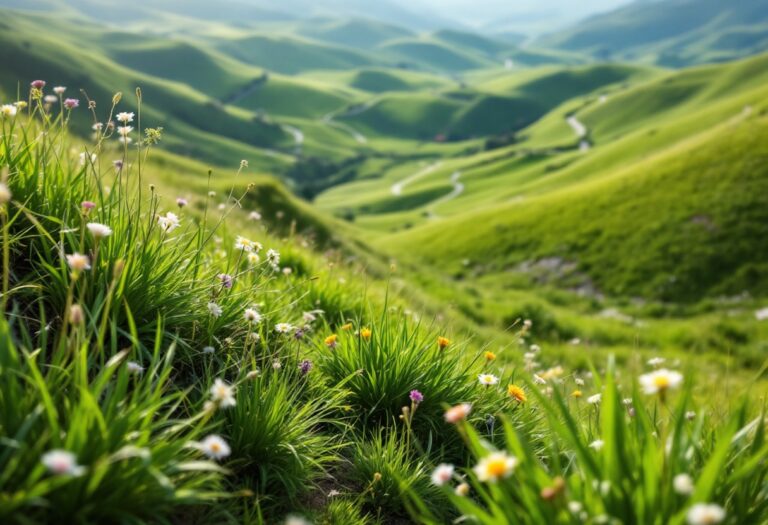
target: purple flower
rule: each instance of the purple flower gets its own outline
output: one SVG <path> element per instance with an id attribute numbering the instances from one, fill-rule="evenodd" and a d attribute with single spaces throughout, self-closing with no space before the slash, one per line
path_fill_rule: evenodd
<path id="1" fill-rule="evenodd" d="M 311 361 L 307 359 L 304 359 L 299 366 L 300 371 L 303 376 L 308 374 L 312 367 L 313 366 Z"/>
<path id="2" fill-rule="evenodd" d="M 96 206 L 96 204 L 94 202 L 90 201 L 83 201 L 81 204 L 82 208 L 86 210 L 91 210 L 95 208 Z"/>
<path id="3" fill-rule="evenodd" d="M 305 333 L 305 329 L 301 327 L 300 327 L 296 329 L 294 333 L 294 337 L 296 340 L 300 340 L 304 337 Z"/>
<path id="4" fill-rule="evenodd" d="M 47 83 L 43 80 L 35 80 L 30 83 L 32 88 L 39 89 L 43 89 Z"/>
<path id="5" fill-rule="evenodd" d="M 231 275 L 222 273 L 218 275 L 218 277 L 224 287 L 228 289 L 233 287 L 233 279 Z"/>
<path id="6" fill-rule="evenodd" d="M 180 197 L 176 199 L 176 202 L 179 208 L 182 208 L 188 204 L 188 201 L 185 199 Z"/>
<path id="7" fill-rule="evenodd" d="M 113 165 L 117 171 L 122 170 L 123 166 L 123 160 L 118 159 L 113 161 Z"/>
<path id="8" fill-rule="evenodd" d="M 64 100 L 64 105 L 67 109 L 71 110 L 78 107 L 79 105 L 79 100 L 77 99 L 72 98 L 68 98 Z"/>
<path id="9" fill-rule="evenodd" d="M 419 391 L 414 389 L 410 393 L 409 397 L 413 403 L 418 404 L 422 402 L 424 398 L 423 394 Z"/>

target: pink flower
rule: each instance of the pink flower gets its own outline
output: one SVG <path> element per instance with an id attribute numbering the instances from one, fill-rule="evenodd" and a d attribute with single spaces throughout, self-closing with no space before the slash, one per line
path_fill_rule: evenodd
<path id="1" fill-rule="evenodd" d="M 188 201 L 185 199 L 180 197 L 176 199 L 176 202 L 179 207 L 182 208 L 188 204 Z"/>
<path id="2" fill-rule="evenodd" d="M 414 389 L 410 392 L 409 396 L 412 402 L 416 404 L 418 404 L 422 402 L 424 398 L 423 394 L 419 391 Z"/>
<path id="3" fill-rule="evenodd" d="M 79 99 L 68 98 L 64 100 L 64 105 L 66 108 L 71 110 L 78 107 L 79 105 Z"/>
<path id="4" fill-rule="evenodd" d="M 95 208 L 96 206 L 96 204 L 94 202 L 90 201 L 83 201 L 81 204 L 82 208 L 86 210 L 91 210 Z"/>
<path id="5" fill-rule="evenodd" d="M 32 88 L 39 89 L 43 89 L 47 83 L 43 80 L 35 80 L 30 83 Z"/>

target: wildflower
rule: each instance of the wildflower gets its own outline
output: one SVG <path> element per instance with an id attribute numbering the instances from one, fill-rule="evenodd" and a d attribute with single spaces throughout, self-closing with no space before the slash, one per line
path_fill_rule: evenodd
<path id="1" fill-rule="evenodd" d="M 247 308 L 244 313 L 245 320 L 249 323 L 254 324 L 258 324 L 262 320 L 262 316 L 256 309 L 252 308 Z"/>
<path id="2" fill-rule="evenodd" d="M 365 340 L 369 340 L 371 338 L 372 332 L 369 328 L 364 327 L 360 329 L 360 337 Z"/>
<path id="3" fill-rule="evenodd" d="M 352 323 L 346 323 L 339 328 L 343 331 L 347 331 L 351 330 L 353 326 Z"/>
<path id="4" fill-rule="evenodd" d="M 209 197 L 212 198 L 216 196 L 216 192 L 214 191 L 209 191 L 208 194 Z"/>
<path id="5" fill-rule="evenodd" d="M 587 403 L 592 404 L 597 404 L 601 402 L 601 397 L 602 397 L 600 393 L 597 393 L 587 398 Z"/>
<path id="6" fill-rule="evenodd" d="M 256 211 L 252 211 L 251 213 L 250 211 L 249 218 L 250 220 L 257 221 L 261 220 L 262 217 L 260 213 Z"/>
<path id="7" fill-rule="evenodd" d="M 492 374 L 481 374 L 477 377 L 480 384 L 487 387 L 495 385 L 499 383 L 499 378 Z"/>
<path id="8" fill-rule="evenodd" d="M 260 375 L 260 371 L 257 367 L 255 370 L 249 371 L 245 378 L 248 380 L 254 380 Z"/>
<path id="9" fill-rule="evenodd" d="M 686 411 L 685 416 L 686 420 L 690 421 L 694 420 L 696 416 L 696 412 L 692 411 Z"/>
<path id="10" fill-rule="evenodd" d="M 513 473 L 519 462 L 517 458 L 502 451 L 492 453 L 482 459 L 473 469 L 479 480 L 485 482 L 496 482 L 501 479 L 509 477 Z"/>
<path id="11" fill-rule="evenodd" d="M 5 104 L 0 107 L 0 116 L 4 118 L 8 118 L 9 119 L 15 117 L 17 113 L 17 106 L 10 104 Z"/>
<path id="12" fill-rule="evenodd" d="M 62 86 L 57 86 L 53 88 L 53 92 L 58 95 L 61 95 L 66 91 L 66 87 Z"/>
<path id="13" fill-rule="evenodd" d="M 486 361 L 493 361 L 497 358 L 496 354 L 490 351 L 486 351 L 484 354 Z"/>
<path id="14" fill-rule="evenodd" d="M 118 159 L 113 161 L 113 165 L 117 171 L 121 171 L 124 165 L 124 164 L 122 160 Z"/>
<path id="15" fill-rule="evenodd" d="M 122 137 L 127 137 L 134 128 L 131 126 L 121 126 L 117 128 L 117 130 L 118 134 Z"/>
<path id="16" fill-rule="evenodd" d="M 306 375 L 311 371 L 312 367 L 313 366 L 311 361 L 307 359 L 304 359 L 299 366 L 299 369 L 302 376 Z"/>
<path id="17" fill-rule="evenodd" d="M 212 346 L 205 346 L 202 351 L 206 354 L 211 354 L 215 352 L 215 348 Z"/>
<path id="18" fill-rule="evenodd" d="M 208 435 L 200 445 L 200 450 L 207 456 L 212 459 L 219 460 L 226 458 L 231 454 L 231 449 L 224 439 L 217 435 Z"/>
<path id="19" fill-rule="evenodd" d="M 277 250 L 271 249 L 266 252 L 266 258 L 268 262 L 273 268 L 277 269 L 280 261 L 280 254 Z"/>
<path id="20" fill-rule="evenodd" d="M 162 230 L 163 229 L 165 233 L 170 233 L 180 225 L 180 221 L 177 215 L 172 212 L 168 212 L 163 216 L 158 216 L 158 223 Z"/>
<path id="21" fill-rule="evenodd" d="M 431 476 L 431 480 L 434 485 L 438 486 L 442 486 L 447 483 L 452 479 L 454 471 L 454 466 L 450 464 L 442 463 L 437 466 L 434 470 Z"/>
<path id="22" fill-rule="evenodd" d="M 293 330 L 293 328 L 291 324 L 287 323 L 279 323 L 275 325 L 275 331 L 281 334 L 284 334 L 289 332 Z"/>
<path id="23" fill-rule="evenodd" d="M 529 319 L 525 319 L 523 322 L 523 327 L 526 329 L 530 329 L 532 326 L 532 321 Z"/>
<path id="24" fill-rule="evenodd" d="M 132 361 L 126 363 L 126 369 L 127 369 L 129 373 L 135 374 L 139 374 L 144 371 L 144 367 L 142 367 L 139 363 Z"/>
<path id="25" fill-rule="evenodd" d="M 648 365 L 654 367 L 658 367 L 664 363 L 665 359 L 661 357 L 655 357 L 650 359 L 649 359 L 647 363 Z"/>
<path id="26" fill-rule="evenodd" d="M 559 476 L 555 477 L 551 486 L 545 487 L 541 489 L 540 494 L 541 498 L 547 501 L 551 501 L 555 499 L 562 493 L 565 488 L 565 482 L 563 478 Z"/>
<path id="27" fill-rule="evenodd" d="M 568 508 L 571 513 L 576 514 L 577 514 L 581 511 L 583 507 L 581 503 L 577 501 L 570 501 L 568 504 Z"/>
<path id="28" fill-rule="evenodd" d="M 274 359 L 272 365 L 273 370 L 280 370 L 282 367 L 282 365 L 279 359 Z"/>
<path id="29" fill-rule="evenodd" d="M 79 154 L 79 162 L 80 166 L 85 166 L 89 160 L 91 164 L 95 163 L 98 156 L 94 153 L 89 156 L 84 152 L 83 152 Z"/>
<path id="30" fill-rule="evenodd" d="M 217 276 L 220 281 L 221 282 L 223 287 L 228 289 L 232 288 L 233 284 L 233 279 L 231 275 L 222 273 Z"/>
<path id="31" fill-rule="evenodd" d="M 124 124 L 129 124 L 127 123 L 133 122 L 134 117 L 134 113 L 132 112 L 119 112 L 116 116 L 116 120 Z"/>
<path id="32" fill-rule="evenodd" d="M 44 100 L 44 102 L 48 104 L 52 104 L 58 102 L 59 98 L 53 95 L 46 95 L 43 100 Z"/>
<path id="33" fill-rule="evenodd" d="M 249 264 L 254 265 L 258 264 L 260 262 L 260 258 L 258 254 L 254 252 L 250 252 L 252 253 L 248 253 L 247 260 Z"/>
<path id="34" fill-rule="evenodd" d="M 537 374 L 535 374 L 533 375 L 534 383 L 535 383 L 539 385 L 546 385 L 547 383 L 547 381 L 542 377 Z"/>
<path id="35" fill-rule="evenodd" d="M 437 339 L 438 346 L 440 350 L 442 350 L 446 348 L 451 342 L 450 340 L 444 337 L 440 336 Z"/>
<path id="36" fill-rule="evenodd" d="M 70 110 L 74 109 L 78 107 L 79 107 L 79 100 L 77 99 L 71 98 L 67 98 L 64 102 L 64 107 L 65 107 Z"/>
<path id="37" fill-rule="evenodd" d="M 682 383 L 683 377 L 680 373 L 664 369 L 657 370 L 640 376 L 639 381 L 645 393 L 650 395 L 657 394 L 663 395 L 669 389 L 675 389 Z"/>
<path id="38" fill-rule="evenodd" d="M 336 334 L 332 334 L 325 338 L 324 343 L 326 346 L 332 349 L 335 349 L 338 343 L 337 338 L 338 340 L 338 336 Z"/>
<path id="39" fill-rule="evenodd" d="M 688 474 L 683 473 L 676 475 L 673 479 L 673 487 L 676 493 L 682 495 L 690 495 L 694 490 L 694 486 L 692 478 Z"/>
<path id="40" fill-rule="evenodd" d="M 583 395 L 582 391 L 578 389 L 575 389 L 571 394 L 572 397 L 577 398 L 577 399 L 582 397 Z"/>
<path id="41" fill-rule="evenodd" d="M 242 169 L 248 167 L 248 165 L 249 165 L 247 160 L 243 159 L 240 163 L 240 168 Z"/>
<path id="42" fill-rule="evenodd" d="M 99 239 L 104 238 L 109 236 L 113 233 L 112 229 L 108 226 L 103 224 L 97 223 L 88 223 L 86 226 L 90 233 L 95 239 Z"/>
<path id="43" fill-rule="evenodd" d="M 11 198 L 12 198 L 12 194 L 10 190 L 6 184 L 0 182 L 0 205 L 6 204 L 6 203 L 10 202 Z"/>
<path id="44" fill-rule="evenodd" d="M 452 407 L 447 410 L 444 415 L 445 421 L 449 423 L 456 423 L 467 418 L 471 411 L 472 406 L 468 403 L 463 403 Z"/>
<path id="45" fill-rule="evenodd" d="M 284 525 L 312 525 L 312 523 L 301 516 L 295 515 L 289 515 L 286 519 Z"/>
<path id="46" fill-rule="evenodd" d="M 284 267 L 282 270 L 282 272 L 285 276 L 289 276 L 291 275 L 293 271 L 292 268 L 288 267 Z"/>
<path id="47" fill-rule="evenodd" d="M 74 304 L 70 306 L 69 313 L 69 322 L 75 326 L 79 325 L 83 322 L 84 318 L 84 313 L 82 307 L 78 304 Z"/>
<path id="48" fill-rule="evenodd" d="M 714 525 L 722 522 L 726 516 L 725 510 L 717 504 L 697 503 L 690 508 L 687 514 L 687 521 L 689 525 Z"/>
<path id="49" fill-rule="evenodd" d="M 315 310 L 313 311 L 303 312 L 302 317 L 305 323 L 312 323 L 316 321 L 317 319 L 317 314 L 322 313 L 322 310 Z"/>
<path id="50" fill-rule="evenodd" d="M 468 495 L 470 490 L 470 486 L 466 483 L 461 483 L 455 487 L 454 493 L 458 496 L 462 496 L 463 497 Z"/>
<path id="51" fill-rule="evenodd" d="M 96 206 L 95 202 L 89 201 L 82 201 L 81 206 L 86 212 L 91 210 L 95 208 Z"/>
<path id="52" fill-rule="evenodd" d="M 59 475 L 65 475 L 78 476 L 84 471 L 84 467 L 78 465 L 74 454 L 64 450 L 56 449 L 45 453 L 41 460 L 43 464 L 51 473 Z"/>
<path id="53" fill-rule="evenodd" d="M 522 388 L 514 384 L 510 384 L 507 388 L 508 395 L 515 399 L 520 403 L 523 403 L 527 401 L 527 396 Z"/>
<path id="54" fill-rule="evenodd" d="M 208 310 L 210 314 L 211 315 L 215 318 L 217 318 L 221 316 L 223 312 L 223 310 L 217 303 L 213 302 L 208 302 L 207 305 Z"/>
<path id="55" fill-rule="evenodd" d="M 100 131 L 103 129 L 104 125 L 102 122 L 96 122 L 91 126 L 93 131 L 99 132 Z"/>
<path id="56" fill-rule="evenodd" d="M 235 244 L 235 249 L 240 250 L 246 252 L 259 252 L 262 248 L 262 244 L 250 240 L 241 236 L 237 236 Z"/>
<path id="57" fill-rule="evenodd" d="M 560 366 L 555 366 L 544 371 L 541 375 L 542 378 L 548 381 L 552 379 L 556 379 L 560 377 L 564 372 L 563 368 Z"/>
<path id="58" fill-rule="evenodd" d="M 234 387 L 228 384 L 219 378 L 214 381 L 214 385 L 211 387 L 210 392 L 213 402 L 217 403 L 219 407 L 224 408 L 235 406 L 236 402 L 234 395 Z"/>
<path id="59" fill-rule="evenodd" d="M 121 136 L 117 138 L 120 143 L 128 145 L 132 143 L 132 138 L 125 136 Z"/>
<path id="60" fill-rule="evenodd" d="M 423 394 L 418 390 L 415 389 L 410 391 L 409 397 L 411 401 L 415 404 L 419 404 L 419 403 L 423 402 L 424 398 Z"/>
<path id="61" fill-rule="evenodd" d="M 35 80 L 30 83 L 30 87 L 37 89 L 42 89 L 46 86 L 46 81 L 42 80 Z"/>
<path id="62" fill-rule="evenodd" d="M 594 449 L 599 452 L 604 446 L 604 441 L 600 439 L 598 439 L 590 443 L 589 447 Z"/>
<path id="63" fill-rule="evenodd" d="M 579 386 L 583 386 L 585 385 L 585 381 L 581 378 L 578 378 L 578 377 L 574 379 L 574 383 Z"/>
<path id="64" fill-rule="evenodd" d="M 250 332 L 247 337 L 249 341 L 251 341 L 255 343 L 259 342 L 261 338 L 259 333 L 255 332 Z"/>
<path id="65" fill-rule="evenodd" d="M 66 255 L 67 262 L 69 266 L 73 273 L 78 274 L 83 271 L 91 269 L 89 257 L 85 255 L 79 253 L 75 253 L 70 255 Z"/>
<path id="66" fill-rule="evenodd" d="M 188 203 L 187 199 L 185 199 L 180 197 L 176 199 L 176 203 L 179 208 L 181 208 L 185 207 Z"/>
<path id="67" fill-rule="evenodd" d="M 532 344 L 529 348 L 530 352 L 535 353 L 537 353 L 541 351 L 540 346 L 536 344 Z"/>

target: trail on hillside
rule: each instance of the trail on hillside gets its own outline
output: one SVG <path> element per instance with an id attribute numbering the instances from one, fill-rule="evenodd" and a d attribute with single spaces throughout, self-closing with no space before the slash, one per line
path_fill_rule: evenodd
<path id="1" fill-rule="evenodd" d="M 586 138 L 588 132 L 588 128 L 581 122 L 577 119 L 575 115 L 571 115 L 566 118 L 566 121 L 580 140 L 579 147 L 580 151 L 584 152 L 588 151 L 591 147 L 590 142 Z"/>
<path id="2" fill-rule="evenodd" d="M 353 139 L 357 142 L 361 144 L 365 144 L 368 142 L 367 137 L 352 127 L 350 125 L 333 120 L 334 113 L 328 113 L 321 119 L 323 123 L 329 126 L 334 127 L 343 131 L 351 135 Z"/>
<path id="3" fill-rule="evenodd" d="M 391 193 L 396 196 L 400 196 L 402 193 L 404 187 L 409 184 L 430 173 L 442 164 L 442 162 L 438 161 L 392 185 L 391 188 Z"/>
<path id="4" fill-rule="evenodd" d="M 268 74 L 264 73 L 260 77 L 256 78 L 248 84 L 242 87 L 237 91 L 221 99 L 220 102 L 225 105 L 234 104 L 247 97 L 262 87 L 267 82 L 269 78 Z"/>
<path id="5" fill-rule="evenodd" d="M 300 153 L 304 142 L 304 133 L 298 128 L 294 126 L 284 124 L 280 126 L 285 132 L 290 134 L 293 138 L 295 143 L 295 151 L 298 155 Z"/>
<path id="6" fill-rule="evenodd" d="M 461 195 L 465 189 L 465 185 L 459 181 L 461 176 L 461 171 L 455 171 L 450 177 L 450 181 L 453 186 L 453 188 L 451 192 L 435 200 L 429 207 L 429 213 L 431 218 L 438 218 L 439 216 L 434 212 L 434 208 L 439 205 L 454 199 Z"/>

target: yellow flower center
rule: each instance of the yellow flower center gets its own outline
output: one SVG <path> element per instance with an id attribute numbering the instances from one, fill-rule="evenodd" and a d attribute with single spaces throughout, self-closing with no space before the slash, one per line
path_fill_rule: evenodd
<path id="1" fill-rule="evenodd" d="M 506 474 L 507 470 L 507 464 L 505 459 L 500 458 L 491 460 L 487 464 L 487 471 L 490 476 L 498 478 L 498 477 L 502 477 Z"/>
<path id="2" fill-rule="evenodd" d="M 665 375 L 656 375 L 654 378 L 654 384 L 658 389 L 662 390 L 668 388 L 670 383 L 669 378 Z"/>

